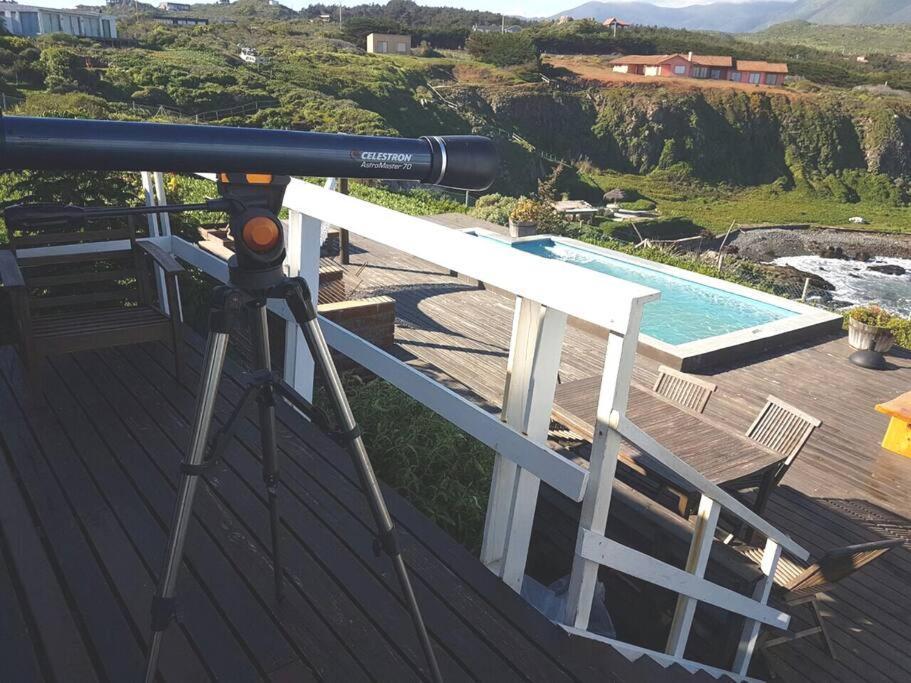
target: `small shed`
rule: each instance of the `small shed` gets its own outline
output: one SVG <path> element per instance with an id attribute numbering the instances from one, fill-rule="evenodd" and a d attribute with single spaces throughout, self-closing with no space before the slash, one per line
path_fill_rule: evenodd
<path id="1" fill-rule="evenodd" d="M 400 34 L 388 34 L 372 33 L 367 36 L 367 52 L 378 54 L 409 54 L 411 47 L 411 36 Z"/>

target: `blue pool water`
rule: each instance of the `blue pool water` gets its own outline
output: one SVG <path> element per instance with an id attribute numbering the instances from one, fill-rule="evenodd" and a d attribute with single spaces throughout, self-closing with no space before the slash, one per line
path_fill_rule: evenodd
<path id="1" fill-rule="evenodd" d="M 641 332 L 669 344 L 682 344 L 752 327 L 797 315 L 792 311 L 741 295 L 698 283 L 653 269 L 606 256 L 596 252 L 546 239 L 513 243 L 511 247 L 546 258 L 560 260 L 661 291 L 660 299 L 647 304 L 644 311 Z"/>

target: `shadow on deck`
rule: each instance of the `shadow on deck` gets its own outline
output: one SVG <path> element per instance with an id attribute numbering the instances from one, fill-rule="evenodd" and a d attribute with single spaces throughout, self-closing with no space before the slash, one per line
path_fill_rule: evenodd
<path id="1" fill-rule="evenodd" d="M 3 681 L 132 681 L 141 677 L 148 631 L 150 599 L 160 565 L 193 404 L 193 392 L 176 384 L 169 350 L 164 345 L 145 345 L 53 358 L 44 371 L 43 395 L 37 399 L 24 388 L 21 365 L 11 348 L 0 348 L 0 656 Z M 199 492 L 179 586 L 179 621 L 166 631 L 159 670 L 164 681 L 285 680 L 405 681 L 425 679 L 424 663 L 388 559 L 374 556 L 372 520 L 346 453 L 289 410 L 280 410 L 279 434 L 283 471 L 282 500 L 285 575 L 289 586 L 282 604 L 273 599 L 266 509 L 258 459 L 259 435 L 252 419 L 243 420 L 223 462 L 212 468 Z M 385 490 L 390 509 L 398 524 L 405 555 L 447 681 L 671 680 L 690 676 L 680 668 L 663 669 L 647 658 L 631 662 L 610 648 L 566 635 L 518 597 L 471 556 L 393 491 Z M 229 362 L 216 413 L 223 420 L 244 386 L 239 368 Z M 185 345 L 192 387 L 201 361 L 199 339 Z"/>

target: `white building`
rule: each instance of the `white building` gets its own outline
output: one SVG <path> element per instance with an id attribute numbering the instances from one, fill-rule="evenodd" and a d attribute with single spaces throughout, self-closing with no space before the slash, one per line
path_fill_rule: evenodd
<path id="1" fill-rule="evenodd" d="M 171 12 L 189 12 L 191 9 L 191 5 L 186 3 L 163 2 L 158 5 L 158 8 L 161 10 Z"/>
<path id="2" fill-rule="evenodd" d="M 6 2 L 1 2 L 0 13 L 5 29 L 13 35 L 26 36 L 34 36 L 55 33 L 64 33 L 76 36 L 110 39 L 117 38 L 116 17 L 86 10 L 53 9 Z"/>
<path id="3" fill-rule="evenodd" d="M 371 33 L 367 37 L 367 52 L 379 54 L 409 54 L 411 47 L 411 35 Z"/>

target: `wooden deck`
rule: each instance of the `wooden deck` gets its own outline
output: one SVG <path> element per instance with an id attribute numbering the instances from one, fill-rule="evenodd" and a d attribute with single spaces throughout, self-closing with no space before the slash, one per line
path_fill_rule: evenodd
<path id="1" fill-rule="evenodd" d="M 834 547 L 886 537 L 898 537 L 911 542 L 911 460 L 884 451 L 879 446 L 888 418 L 874 411 L 874 405 L 911 389 L 911 356 L 892 354 L 888 372 L 862 370 L 846 362 L 849 350 L 843 336 L 834 336 L 744 365 L 715 372 L 710 379 L 720 387 L 709 403 L 706 416 L 742 434 L 771 393 L 824 421 L 816 431 L 767 508 L 767 518 L 817 555 Z M 362 294 L 386 294 L 397 299 L 397 341 L 398 354 L 494 411 L 500 406 L 513 312 L 512 298 L 472 286 L 438 267 L 355 237 L 351 266 L 369 265 L 362 273 Z M 911 588 L 911 553 L 906 545 L 843 583 L 826 598 L 823 611 L 831 620 L 840 661 L 832 662 L 813 638 L 776 648 L 770 652 L 771 667 L 788 681 L 911 680 Z M 561 368 L 563 382 L 601 374 L 605 342 L 574 328 L 567 329 Z M 656 361 L 639 356 L 633 378 L 641 389 L 650 389 L 658 372 Z"/>
<path id="2" fill-rule="evenodd" d="M 152 344 L 53 358 L 46 370 L 42 394 L 35 396 L 24 388 L 21 365 L 9 346 L 0 350 L 0 681 L 139 681 L 148 634 L 150 599 L 160 565 L 194 393 L 175 384 L 171 354 L 164 345 Z M 274 601 L 267 544 L 268 524 L 258 461 L 259 437 L 253 420 L 244 419 L 224 461 L 214 468 L 199 491 L 179 587 L 179 620 L 166 632 L 160 665 L 161 679 L 171 681 L 425 681 L 424 664 L 388 560 L 374 556 L 371 518 L 345 453 L 289 410 L 281 409 L 279 431 L 282 462 L 286 597 L 280 605 Z M 535 611 L 398 495 L 387 489 L 389 507 L 398 524 L 406 558 L 447 681 L 603 681 L 674 680 L 690 677 L 680 668 L 663 669 L 647 658 L 632 663 L 611 648 L 569 636 Z M 239 396 L 243 380 L 238 367 L 230 363 L 220 391 L 218 414 L 222 420 Z M 185 346 L 191 387 L 201 362 L 198 338 Z"/>

